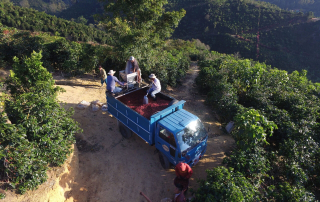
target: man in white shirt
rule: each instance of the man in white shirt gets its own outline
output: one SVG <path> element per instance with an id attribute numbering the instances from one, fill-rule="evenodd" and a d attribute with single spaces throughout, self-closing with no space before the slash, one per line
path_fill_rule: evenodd
<path id="1" fill-rule="evenodd" d="M 149 77 L 152 82 L 150 90 L 149 89 L 148 94 L 150 94 L 154 101 L 156 101 L 156 97 L 155 94 L 159 93 L 161 90 L 161 85 L 159 79 L 156 78 L 155 74 L 151 74 Z"/>

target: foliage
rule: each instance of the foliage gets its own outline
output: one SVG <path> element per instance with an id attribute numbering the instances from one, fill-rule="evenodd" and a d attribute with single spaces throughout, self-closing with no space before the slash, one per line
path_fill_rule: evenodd
<path id="1" fill-rule="evenodd" d="M 21 57 L 26 56 L 30 56 L 33 50 L 39 51 L 42 50 L 43 56 L 42 60 L 44 67 L 51 71 L 57 70 L 62 71 L 70 75 L 75 75 L 96 70 L 99 64 L 113 70 L 123 70 L 125 62 L 118 57 L 113 47 L 88 43 L 80 43 L 67 40 L 64 38 L 50 35 L 45 33 L 35 34 L 28 32 L 14 30 L 10 31 L 10 28 L 4 27 L 3 30 L 8 30 L 8 34 L 4 35 L 0 40 L 0 59 L 10 65 L 14 55 Z M 167 40 L 162 50 L 158 55 L 151 58 L 138 59 L 140 68 L 142 69 L 143 78 L 147 78 L 150 73 L 156 73 L 158 78 L 159 77 L 164 88 L 167 85 L 175 86 L 185 74 L 190 64 L 190 57 L 196 58 L 205 57 L 209 52 L 203 43 L 197 40 L 191 41 L 177 41 Z"/>
<path id="2" fill-rule="evenodd" d="M 295 11 L 296 12 L 302 12 L 300 11 L 306 12 L 304 11 L 314 12 L 316 16 L 319 16 L 320 14 L 320 1 L 318 0 L 301 0 L 297 1 L 285 0 L 263 0 L 265 1 L 276 5 L 284 9 L 290 9 Z"/>
<path id="3" fill-rule="evenodd" d="M 209 45 L 212 50 L 222 53 L 233 54 L 238 52 L 243 58 L 250 58 L 290 72 L 297 70 L 307 69 L 309 72 L 308 78 L 316 82 L 320 81 L 318 63 L 319 65 L 319 27 L 320 21 L 314 22 L 309 18 L 313 17 L 306 13 L 283 10 L 276 6 L 263 1 L 245 0 L 228 0 L 210 1 L 206 0 L 198 1 L 174 0 L 170 5 L 170 9 L 178 9 L 182 8 L 186 9 L 187 13 L 180 23 L 173 35 L 174 38 L 188 40 L 196 38 Z"/>
<path id="4" fill-rule="evenodd" d="M 237 129 L 233 132 L 233 136 L 237 142 L 238 147 L 243 149 L 244 150 L 248 148 L 252 148 L 259 145 L 262 145 L 262 143 L 269 144 L 266 140 L 267 136 L 267 133 L 270 133 L 270 137 L 272 134 L 274 129 L 277 129 L 277 126 L 272 121 L 268 121 L 265 116 L 261 115 L 258 111 L 254 109 L 249 109 L 251 110 L 241 111 L 234 117 L 236 128 Z"/>
<path id="5" fill-rule="evenodd" d="M 260 195 L 258 191 L 241 173 L 237 172 L 233 172 L 233 169 L 227 169 L 223 167 L 217 167 L 210 170 L 206 170 L 207 174 L 207 180 L 200 180 L 200 185 L 199 189 L 195 191 L 195 199 L 192 200 L 196 202 L 198 201 L 200 202 L 227 201 L 259 201 Z"/>
<path id="6" fill-rule="evenodd" d="M 23 8 L 18 6 L 13 6 L 12 4 L 4 3 L 0 3 L 0 23 L 1 23 L 10 27 L 13 27 L 24 30 L 50 32 L 53 34 L 58 35 L 69 38 L 75 41 L 95 41 L 103 44 L 107 43 L 111 44 L 110 38 L 109 34 L 108 34 L 103 31 L 93 27 L 87 26 L 82 23 L 78 23 L 69 21 L 46 14 L 43 12 L 39 12 L 35 10 L 27 8 Z"/>
<path id="7" fill-rule="evenodd" d="M 320 91 L 318 83 L 313 83 L 307 79 L 307 71 L 295 71 L 291 73 L 249 60 L 236 58 L 230 55 L 225 55 L 212 52 L 213 59 L 199 62 L 200 72 L 196 82 L 199 86 L 200 91 L 207 93 L 206 103 L 218 110 L 220 115 L 225 122 L 235 121 L 235 129 L 232 133 L 237 143 L 237 148 L 223 160 L 226 164 L 246 176 L 250 182 L 259 187 L 260 192 L 266 194 L 266 201 L 277 201 L 282 197 L 289 201 L 314 200 L 314 194 L 319 188 L 319 168 L 318 164 L 320 159 L 319 139 Z M 290 191 L 291 195 L 283 192 L 282 188 Z M 269 189 L 273 190 L 274 194 L 269 193 Z"/>
<path id="8" fill-rule="evenodd" d="M 0 40 L 0 46 L 1 58 L 9 64 L 11 64 L 12 59 L 15 55 L 19 57 L 30 56 L 33 50 L 38 51 L 43 51 L 43 57 L 42 59 L 44 67 L 51 71 L 56 70 L 63 71 L 72 75 L 80 74 L 86 72 L 90 72 L 96 68 L 98 64 L 102 64 L 106 59 L 105 55 L 109 54 L 111 47 L 107 46 L 98 46 L 93 44 L 81 43 L 66 40 L 65 38 L 52 36 L 45 34 L 41 34 L 33 36 L 31 32 L 18 32 L 1 39 Z"/>
<path id="9" fill-rule="evenodd" d="M 18 0 L 8 0 L 8 2 L 11 2 L 23 7 L 32 8 L 40 11 L 44 11 L 48 13 L 57 13 L 65 9 L 70 6 L 71 2 L 75 0 L 68 1 L 66 0 L 28 0 L 24 1 Z"/>
<path id="10" fill-rule="evenodd" d="M 271 166 L 269 160 L 267 156 L 267 152 L 261 147 L 257 146 L 250 149 L 244 150 L 239 149 L 233 152 L 223 160 L 223 164 L 228 164 L 228 166 L 233 168 L 235 172 L 239 172 L 243 174 L 248 180 L 257 186 L 259 186 L 262 181 L 263 177 L 268 177 L 267 173 L 271 168 Z"/>
<path id="11" fill-rule="evenodd" d="M 57 93 L 62 92 L 62 88 L 54 87 L 54 81 L 50 73 L 42 66 L 41 60 L 42 54 L 33 52 L 30 58 L 19 60 L 15 56 L 13 70 L 6 82 L 7 90 L 11 95 L 5 99 L 5 111 L 1 115 L 1 127 L 0 139 L 1 145 L 0 149 L 1 161 L 1 168 L 2 176 L 5 176 L 2 180 L 10 184 L 14 188 L 18 189 L 20 193 L 24 193 L 30 189 L 35 189 L 47 179 L 46 171 L 49 169 L 48 165 L 58 166 L 62 165 L 71 151 L 71 145 L 75 143 L 74 134 L 80 131 L 78 124 L 71 118 L 73 111 L 66 111 L 58 104 L 57 97 Z M 8 119 L 12 123 L 7 123 Z"/>
<path id="12" fill-rule="evenodd" d="M 94 19 L 94 15 L 97 14 L 102 14 L 103 12 L 103 5 L 97 1 L 87 0 L 77 0 L 77 1 L 66 9 L 56 14 L 59 17 L 68 20 L 76 19 L 82 16 L 86 19 L 88 20 L 89 25 L 96 24 L 96 22 Z"/>
<path id="13" fill-rule="evenodd" d="M 268 192 L 264 201 L 296 201 L 294 202 L 302 201 L 306 201 L 313 202 L 317 201 L 312 193 L 311 193 L 307 191 L 302 187 L 298 187 L 292 186 L 288 183 L 284 182 L 276 186 L 270 186 Z"/>
<path id="14" fill-rule="evenodd" d="M 129 56 L 132 55 L 141 63 L 141 62 L 145 64 L 140 67 L 142 71 L 150 73 L 152 69 L 159 69 L 159 71 L 153 73 L 160 74 L 160 78 L 164 78 L 165 84 L 168 81 L 173 80 L 166 76 L 167 71 L 172 71 L 172 67 L 163 66 L 171 60 L 170 54 L 162 51 L 166 39 L 170 37 L 180 20 L 185 14 L 185 10 L 175 11 L 165 11 L 164 6 L 168 3 L 167 0 L 150 1 L 148 0 L 122 1 L 105 1 L 101 0 L 101 2 L 106 2 L 105 10 L 106 14 L 98 16 L 100 20 L 100 24 L 104 26 L 108 32 L 112 34 L 113 40 L 115 42 L 114 49 L 118 61 L 126 61 Z M 162 73 L 163 69 L 171 69 L 166 71 Z M 162 60 L 166 60 L 163 64 Z"/>

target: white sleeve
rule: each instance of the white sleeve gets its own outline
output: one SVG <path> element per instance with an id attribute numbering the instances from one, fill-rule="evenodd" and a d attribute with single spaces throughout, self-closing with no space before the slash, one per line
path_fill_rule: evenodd
<path id="1" fill-rule="evenodd" d="M 154 85 L 156 90 L 161 90 L 161 85 L 159 80 L 157 79 L 154 80 Z"/>

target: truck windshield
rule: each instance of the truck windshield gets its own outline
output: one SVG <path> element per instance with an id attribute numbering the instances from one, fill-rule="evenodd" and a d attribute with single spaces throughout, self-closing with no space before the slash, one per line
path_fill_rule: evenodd
<path id="1" fill-rule="evenodd" d="M 203 140 L 206 138 L 207 134 L 207 133 L 203 125 L 199 119 L 196 121 L 194 121 L 189 124 L 188 125 L 186 128 L 177 134 L 178 143 L 180 146 L 181 152 L 185 151 L 186 150 L 194 148 L 197 145 Z"/>

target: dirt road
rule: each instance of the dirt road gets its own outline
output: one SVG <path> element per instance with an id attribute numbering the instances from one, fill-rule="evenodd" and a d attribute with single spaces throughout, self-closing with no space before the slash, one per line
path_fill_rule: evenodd
<path id="1" fill-rule="evenodd" d="M 79 162 L 74 163 L 70 170 L 72 176 L 76 176 L 71 179 L 66 175 L 60 183 L 62 187 L 71 187 L 71 190 L 64 194 L 68 201 L 83 202 L 117 202 L 121 201 L 126 202 L 140 202 L 145 201 L 143 197 L 139 195 L 140 191 L 144 192 L 153 202 L 158 202 L 164 198 L 172 198 L 174 189 L 173 180 L 175 176 L 173 169 L 167 171 L 162 169 L 156 150 L 154 146 L 150 146 L 139 137 L 134 135 L 131 139 L 123 139 L 117 127 L 117 120 L 101 110 L 97 112 L 92 112 L 90 107 L 84 110 L 75 109 L 74 119 L 80 123 L 83 133 L 77 135 L 77 140 L 78 156 Z M 166 90 L 164 92 L 180 100 L 186 100 L 185 109 L 197 115 L 204 122 L 207 129 L 209 128 L 209 135 L 208 146 L 206 154 L 195 167 L 193 167 L 194 172 L 190 184 L 192 189 L 197 187 L 197 179 L 206 177 L 205 170 L 221 165 L 224 153 L 230 149 L 234 142 L 230 136 L 222 134 L 219 128 L 220 124 L 215 121 L 214 112 L 204 105 L 204 98 L 197 94 L 194 84 L 194 80 L 198 73 L 198 68 L 194 63 L 185 79 L 183 85 L 177 88 Z M 60 85 L 67 91 L 59 96 L 59 100 L 66 103 L 65 108 L 74 107 L 82 100 L 90 101 L 99 100 L 106 103 L 105 94 L 105 87 L 99 87 L 99 80 L 95 82 L 84 82 L 78 85 Z"/>

